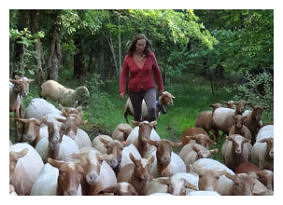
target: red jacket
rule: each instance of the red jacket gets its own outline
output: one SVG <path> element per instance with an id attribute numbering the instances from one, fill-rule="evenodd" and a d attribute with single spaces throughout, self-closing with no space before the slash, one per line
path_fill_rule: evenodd
<path id="1" fill-rule="evenodd" d="M 120 76 L 120 93 L 125 93 L 126 87 L 126 81 L 129 74 L 129 80 L 128 87 L 130 91 L 134 92 L 138 92 L 142 90 L 147 90 L 155 87 L 155 80 L 158 86 L 158 90 L 161 91 L 164 89 L 163 83 L 160 70 L 159 69 L 155 56 L 153 52 L 150 52 L 146 58 L 146 60 L 142 69 L 139 68 L 132 57 L 129 54 L 125 56 L 122 69 Z"/>

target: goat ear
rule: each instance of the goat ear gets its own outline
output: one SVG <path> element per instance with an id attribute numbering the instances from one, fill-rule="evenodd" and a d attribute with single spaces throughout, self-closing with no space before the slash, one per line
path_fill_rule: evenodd
<path id="1" fill-rule="evenodd" d="M 184 144 L 181 142 L 170 142 L 170 144 L 173 148 L 174 147 L 182 146 Z"/>
<path id="2" fill-rule="evenodd" d="M 157 121 L 152 121 L 148 124 L 152 127 L 153 127 L 157 125 Z"/>
<path id="3" fill-rule="evenodd" d="M 231 173 L 226 172 L 225 175 L 226 177 L 233 181 L 235 180 L 235 175 L 229 174 Z"/>
<path id="4" fill-rule="evenodd" d="M 268 143 L 268 140 L 269 142 L 271 138 L 266 138 L 262 139 L 258 142 L 263 143 Z"/>
<path id="5" fill-rule="evenodd" d="M 60 118 L 56 118 L 57 121 L 63 123 L 65 123 L 67 119 Z"/>
<path id="6" fill-rule="evenodd" d="M 220 170 L 222 171 L 218 171 L 216 172 L 217 176 L 221 176 L 226 174 L 227 172 L 224 170 Z"/>
<path id="7" fill-rule="evenodd" d="M 159 141 L 154 141 L 150 139 L 148 139 L 147 142 L 148 144 L 153 145 L 157 147 L 159 145 Z"/>
<path id="8" fill-rule="evenodd" d="M 226 140 L 233 141 L 233 138 L 230 136 L 226 136 Z"/>
<path id="9" fill-rule="evenodd" d="M 18 81 L 14 79 L 10 79 L 8 80 L 12 83 L 17 83 Z"/>
<path id="10" fill-rule="evenodd" d="M 21 78 L 20 76 L 16 75 L 15 74 L 15 79 L 17 79 L 17 80 Z"/>
<path id="11" fill-rule="evenodd" d="M 160 177 L 158 178 L 154 178 L 153 181 L 156 181 L 162 184 L 169 185 L 171 184 L 170 178 L 168 177 Z"/>
<path id="12" fill-rule="evenodd" d="M 60 167 L 64 162 L 62 161 L 58 161 L 54 159 L 50 158 L 48 158 L 47 161 L 49 163 L 53 166 L 59 169 Z"/>
<path id="13" fill-rule="evenodd" d="M 20 158 L 25 156 L 28 152 L 29 151 L 28 148 L 26 148 L 18 152 L 16 152 L 17 158 Z"/>
<path id="14" fill-rule="evenodd" d="M 245 143 L 249 143 L 252 142 L 248 139 L 246 138 L 242 141 Z"/>
<path id="15" fill-rule="evenodd" d="M 15 118 L 15 120 L 23 123 L 28 123 L 29 121 L 29 119 L 17 118 Z"/>
<path id="16" fill-rule="evenodd" d="M 28 79 L 27 82 L 29 83 L 34 81 L 34 79 Z"/>
<path id="17" fill-rule="evenodd" d="M 131 160 L 132 160 L 135 165 L 136 165 L 137 161 L 137 159 L 132 155 L 134 154 L 130 153 L 129 156 Z"/>
<path id="18" fill-rule="evenodd" d="M 215 154 L 218 153 L 218 149 L 217 148 L 215 149 L 209 150 L 211 154 Z"/>
<path id="19" fill-rule="evenodd" d="M 65 108 L 64 107 L 63 105 L 59 103 L 59 108 L 61 111 Z"/>
<path id="20" fill-rule="evenodd" d="M 101 142 L 105 145 L 107 145 L 110 141 L 107 140 L 103 138 L 98 139 L 101 141 L 99 142 Z"/>
<path id="21" fill-rule="evenodd" d="M 184 179 L 183 178 L 185 188 L 186 188 L 198 191 L 199 190 L 198 187 L 197 187 L 194 185 L 190 183 Z"/>
<path id="22" fill-rule="evenodd" d="M 198 147 L 194 144 L 193 143 L 192 148 L 193 150 L 198 153 L 200 151 Z"/>
<path id="23" fill-rule="evenodd" d="M 136 121 L 132 121 L 132 124 L 135 126 L 139 126 L 140 124 L 140 122 Z"/>

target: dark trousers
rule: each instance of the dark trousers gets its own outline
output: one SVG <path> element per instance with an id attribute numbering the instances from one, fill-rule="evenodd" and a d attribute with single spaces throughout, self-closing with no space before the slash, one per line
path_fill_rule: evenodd
<path id="1" fill-rule="evenodd" d="M 129 96 L 133 106 L 134 114 L 134 120 L 137 121 L 141 121 L 146 119 L 142 119 L 142 100 L 144 99 L 146 103 L 148 111 L 148 119 L 145 120 L 152 121 L 156 120 L 156 90 L 155 88 L 151 88 L 151 89 L 145 91 L 137 92 L 129 92 Z"/>

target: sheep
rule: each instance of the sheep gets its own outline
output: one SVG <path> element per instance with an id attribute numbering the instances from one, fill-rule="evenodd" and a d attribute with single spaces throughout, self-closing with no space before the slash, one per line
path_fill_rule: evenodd
<path id="1" fill-rule="evenodd" d="M 90 95 L 88 89 L 84 86 L 80 86 L 74 90 L 69 88 L 64 87 L 64 86 L 57 82 L 53 80 L 48 80 L 41 85 L 41 96 L 46 98 L 47 97 L 51 98 L 52 100 L 56 101 L 65 106 L 74 106 L 78 105 L 85 104 Z"/>
<path id="2" fill-rule="evenodd" d="M 31 118 L 35 118 L 39 120 L 40 120 L 46 115 L 52 113 L 56 114 L 59 116 L 61 116 L 61 111 L 58 109 L 52 104 L 48 102 L 44 99 L 40 98 L 33 98 L 25 110 L 25 113 L 24 118 L 28 119 Z"/>
<path id="3" fill-rule="evenodd" d="M 184 145 L 191 142 L 191 140 L 193 140 L 209 149 L 211 144 L 216 144 L 216 142 L 210 139 L 208 133 L 204 130 L 202 128 L 194 127 L 190 127 L 192 128 L 188 128 L 184 133 L 182 139 L 183 145 Z"/>
<path id="4" fill-rule="evenodd" d="M 149 195 L 155 193 L 165 193 L 167 192 L 173 195 L 186 195 L 186 193 L 191 191 L 194 190 L 198 190 L 198 176 L 190 173 L 177 173 L 169 177 L 160 177 L 155 179 L 147 186 L 147 190 L 146 195 Z"/>
<path id="5" fill-rule="evenodd" d="M 186 168 L 185 164 L 181 158 L 175 153 L 172 151 L 172 147 L 175 146 L 181 146 L 183 142 L 172 142 L 168 140 L 166 140 L 154 141 L 149 139 L 148 141 L 147 139 L 147 143 L 156 147 L 157 149 L 158 150 L 152 152 L 150 155 L 155 157 L 151 170 L 151 174 L 155 177 L 170 176 L 176 173 L 181 172 L 186 172 Z"/>
<path id="6" fill-rule="evenodd" d="M 10 147 L 10 184 L 14 185 L 15 190 L 18 195 L 29 195 L 31 191 L 32 186 L 44 165 L 42 159 L 32 146 L 27 143 L 17 143 L 11 146 Z"/>
<path id="7" fill-rule="evenodd" d="M 256 141 L 259 141 L 266 138 L 273 138 L 274 136 L 274 125 L 266 125 L 262 127 L 261 127 L 256 136 Z"/>
<path id="8" fill-rule="evenodd" d="M 272 191 L 273 189 L 273 173 L 271 170 L 267 170 L 267 169 L 262 170 L 257 166 L 252 163 L 248 162 L 243 162 L 235 168 L 235 173 L 248 173 L 253 172 L 257 175 L 257 179 L 264 185 L 265 185 L 268 190 Z"/>
<path id="9" fill-rule="evenodd" d="M 251 133 L 249 129 L 244 125 L 244 119 L 246 119 L 241 116 L 243 115 L 234 115 L 233 117 L 234 121 L 234 125 L 230 128 L 229 135 L 229 136 L 233 134 L 238 134 L 250 140 L 251 140 Z"/>
<path id="10" fill-rule="evenodd" d="M 212 124 L 212 111 L 203 111 L 199 113 L 196 120 L 195 125 L 197 127 L 199 127 L 203 129 L 207 132 L 212 131 L 213 137 L 214 135 L 214 139 L 215 141 L 216 132 L 213 127 Z"/>
<path id="11" fill-rule="evenodd" d="M 29 83 L 33 81 L 33 79 L 29 79 L 25 77 L 20 77 L 16 75 L 15 78 L 17 79 L 10 79 L 9 90 L 9 110 L 10 112 L 14 112 L 14 118 L 21 118 L 23 117 L 22 112 L 22 103 L 23 97 L 27 96 L 27 95 L 29 92 Z M 17 138 L 19 138 L 20 137 L 18 127 L 18 125 L 16 121 L 14 121 L 15 129 Z M 21 141 L 21 139 L 16 139 L 19 141 Z"/>
<path id="12" fill-rule="evenodd" d="M 227 173 L 224 175 L 230 180 L 224 180 L 223 178 L 219 178 L 218 183 L 216 189 L 216 191 L 222 195 L 253 195 L 253 192 L 254 186 L 256 182 L 256 175 L 253 173 L 248 174 L 246 173 L 242 173 L 234 175 Z"/>
<path id="13" fill-rule="evenodd" d="M 84 171 L 82 167 L 79 163 L 59 161 L 55 160 L 51 158 L 48 158 L 47 162 L 44 167 L 41 171 L 33 186 L 31 191 L 31 195 L 82 195 L 82 188 L 84 180 Z"/>
<path id="14" fill-rule="evenodd" d="M 244 121 L 244 125 L 247 126 L 251 133 L 252 138 L 251 139 L 252 144 L 256 143 L 255 142 L 256 135 L 258 131 L 262 125 L 262 121 L 261 119 L 262 113 L 265 107 L 253 106 L 255 105 L 249 104 L 251 105 L 253 109 L 252 111 L 248 110 L 247 110 L 242 114 L 245 118 Z"/>
<path id="15" fill-rule="evenodd" d="M 226 141 L 223 143 L 222 150 L 222 154 L 224 161 L 225 164 L 230 168 L 234 170 L 240 163 L 248 161 L 251 151 L 252 145 L 250 144 L 250 140 L 247 139 L 240 135 L 236 134 L 229 136 L 226 137 Z"/>
<path id="16" fill-rule="evenodd" d="M 71 154 L 74 153 L 79 153 L 79 149 L 76 143 L 69 137 L 62 134 L 62 130 L 61 129 L 59 130 L 58 126 L 53 122 L 51 122 L 45 121 L 45 123 L 48 127 L 48 138 L 42 138 L 37 144 L 35 148 L 42 158 L 44 162 L 46 161 L 48 157 L 50 157 L 54 159 L 66 161 L 71 161 L 72 159 Z"/>
<path id="17" fill-rule="evenodd" d="M 230 130 L 230 128 L 234 125 L 234 121 L 233 116 L 235 115 L 242 114 L 244 111 L 246 103 L 242 101 L 238 101 L 240 102 L 236 102 L 236 109 L 227 108 L 223 107 L 216 108 L 213 112 L 212 119 L 212 125 L 215 130 L 221 130 L 224 134 L 228 134 Z"/>
<path id="18" fill-rule="evenodd" d="M 156 113 L 156 117 L 158 118 L 161 112 L 166 113 L 164 106 L 167 105 L 173 105 L 173 100 L 175 97 L 170 93 L 168 91 L 164 91 L 159 97 L 159 101 L 157 102 Z M 128 114 L 133 115 L 134 111 L 133 112 L 133 107 L 130 98 L 128 98 L 126 104 L 125 103 L 124 117 L 127 123 L 129 123 L 127 118 Z M 142 104 L 142 120 L 148 120 L 148 112 L 146 104 L 146 103 L 143 99 Z"/>
<path id="19" fill-rule="evenodd" d="M 261 169 L 268 169 L 273 170 L 273 163 L 274 151 L 273 146 L 274 148 L 273 138 L 265 138 L 256 142 L 253 146 L 251 150 L 251 161 L 257 165 Z"/>
<path id="20" fill-rule="evenodd" d="M 126 145 L 133 144 L 136 146 L 142 157 L 146 158 L 152 151 L 156 150 L 157 149 L 153 146 L 152 146 L 147 143 L 147 139 L 158 140 L 160 140 L 160 137 L 155 130 L 156 129 L 152 129 L 155 125 L 156 127 L 157 122 L 155 121 L 150 122 L 146 121 L 141 122 L 133 121 L 133 123 L 136 127 L 132 130 L 128 137 L 126 141 Z"/>
<path id="21" fill-rule="evenodd" d="M 143 158 L 141 159 L 136 159 L 132 153 L 130 153 L 129 156 L 133 163 L 134 164 L 129 164 L 127 167 L 127 173 L 124 173 L 128 179 L 124 181 L 128 182 L 133 185 L 139 195 L 145 195 L 146 191 L 146 188 L 152 177 L 150 173 L 150 169 L 154 158 L 152 157 L 148 160 Z M 118 177 L 118 182 L 121 182 L 119 179 Z M 121 180 L 123 177 L 120 178 Z"/>
<path id="22" fill-rule="evenodd" d="M 235 174 L 233 171 L 223 164 L 216 160 L 208 158 L 202 158 L 196 161 L 191 165 L 190 172 L 191 173 L 199 175 L 199 179 L 198 184 L 199 190 L 210 191 L 215 191 L 219 180 L 220 178 L 224 178 L 224 180 L 229 180 L 223 175 L 226 173 Z"/>
<path id="23" fill-rule="evenodd" d="M 132 131 L 132 127 L 129 124 L 125 123 L 121 123 L 117 125 L 117 126 L 112 133 L 111 137 L 114 139 L 118 140 L 122 142 L 127 140 L 127 138 L 131 132 Z"/>
<path id="24" fill-rule="evenodd" d="M 90 149 L 86 147 L 86 150 L 79 153 L 76 153 L 72 154 L 72 157 L 79 160 L 81 165 L 83 168 L 85 174 L 84 176 L 85 180 L 85 184 L 82 188 L 83 195 L 99 195 L 100 192 L 108 187 L 116 186 L 117 182 L 117 179 L 115 174 L 113 170 L 108 164 L 108 163 L 104 161 L 103 157 L 100 152 L 94 149 Z"/>
<path id="25" fill-rule="evenodd" d="M 192 143 L 187 144 L 184 146 L 183 147 L 180 152 L 179 155 L 185 163 L 187 171 L 191 170 L 190 169 L 190 165 L 197 160 L 201 158 L 209 158 L 214 154 L 218 152 L 218 149 L 210 150 L 209 150 L 203 146 L 192 142 Z"/>

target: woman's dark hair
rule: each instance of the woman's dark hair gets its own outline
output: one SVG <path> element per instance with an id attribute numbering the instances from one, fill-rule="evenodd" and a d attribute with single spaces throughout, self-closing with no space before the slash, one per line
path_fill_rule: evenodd
<path id="1" fill-rule="evenodd" d="M 152 52 L 152 47 L 147 37 L 143 34 L 137 34 L 139 35 L 135 36 L 131 43 L 129 48 L 128 50 L 128 54 L 131 56 L 133 56 L 133 54 L 136 48 L 136 44 L 138 40 L 143 39 L 147 40 L 146 41 L 146 45 L 144 50 L 144 54 L 147 56 L 148 55 L 151 50 Z"/>

